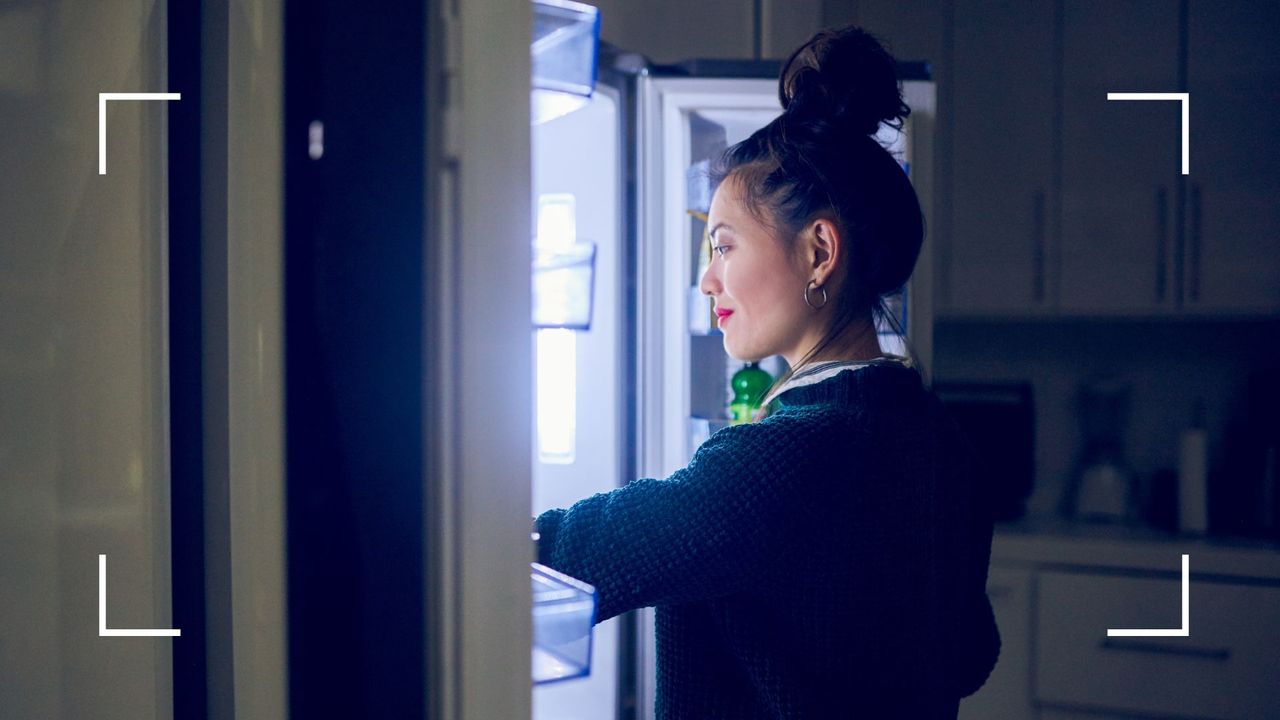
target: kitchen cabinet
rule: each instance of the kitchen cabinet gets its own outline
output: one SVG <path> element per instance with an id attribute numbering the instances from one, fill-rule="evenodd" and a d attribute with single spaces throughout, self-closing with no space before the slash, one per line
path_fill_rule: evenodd
<path id="1" fill-rule="evenodd" d="M 591 4 L 601 9 L 602 39 L 627 50 L 640 53 L 657 63 L 673 63 L 692 58 L 786 58 L 796 48 L 824 27 L 824 13 L 827 4 L 821 0 L 798 0 L 751 2 L 740 0 L 704 0 L 697 2 L 682 0 L 649 0 L 645 2 L 629 2 L 625 0 L 594 0 Z"/>
<path id="2" fill-rule="evenodd" d="M 1280 705 L 1280 685 L 1274 682 L 1273 648 L 1280 644 L 1280 624 L 1274 620 L 1272 610 L 1280 605 L 1280 588 L 1196 578 L 1190 585 L 1190 608 L 1195 609 L 1191 637 L 1106 637 L 1105 628 L 1175 628 L 1181 625 L 1181 577 L 1129 577 L 1089 572 L 1038 572 L 1036 622 L 1036 700 L 1043 704 L 1092 708 L 1141 716 L 1216 718 L 1260 717 Z"/>
<path id="3" fill-rule="evenodd" d="M 1050 310 L 1047 282 L 1048 203 L 1053 186 L 1052 163 L 1054 100 L 1053 5 L 1047 2 L 989 2 L 985 0 L 955 0 L 952 53 L 948 60 L 951 73 L 951 237 L 939 243 L 940 313 L 987 314 L 1034 313 Z"/>
<path id="4" fill-rule="evenodd" d="M 950 54 L 950 227 L 938 254 L 940 316 L 1188 317 L 1270 315 L 1280 310 L 1280 154 L 1273 149 L 1280 134 L 1280 64 L 1274 59 L 1274 38 L 1280 35 L 1280 6 L 1260 0 L 1230 4 L 1193 0 L 1184 14 L 1164 3 L 1146 1 L 994 3 L 956 0 Z M 1108 92 L 1181 92 L 1190 92 L 1190 175 L 1181 175 L 1181 102 L 1107 100 Z"/>
<path id="5" fill-rule="evenodd" d="M 984 687 L 961 703 L 960 718 L 1038 719 L 1171 717 L 1205 719 L 1264 717 L 1280 704 L 1280 686 L 1274 682 L 1274 648 L 1280 645 L 1280 621 L 1273 609 L 1280 606 L 1280 548 L 1256 544 L 1223 544 L 1202 539 L 1175 538 L 1119 528 L 1060 526 L 1046 527 L 1006 526 L 996 532 L 987 587 L 1002 637 L 1000 660 Z M 1181 625 L 1180 554 L 1190 555 L 1190 637 L 1107 637 L 1107 628 L 1175 628 Z"/>
<path id="6" fill-rule="evenodd" d="M 1062 165 L 1060 245 L 1057 252 L 1060 290 L 1059 309 L 1062 314 L 1163 314 L 1174 310 L 1175 199 L 1181 180 L 1181 104 L 1176 101 L 1108 101 L 1107 92 L 1173 92 L 1178 86 L 1178 13 L 1153 11 L 1153 2 L 1123 2 L 1069 2 L 1063 4 L 1061 125 Z"/>
<path id="7" fill-rule="evenodd" d="M 1189 312 L 1266 314 L 1280 312 L 1280 156 L 1275 145 L 1280 136 L 1280 65 L 1275 58 L 1276 39 L 1280 36 L 1280 7 L 1270 0 L 1224 3 L 1207 0 L 1192 0 L 1189 5 L 1187 74 L 1191 103 L 1190 191 L 1187 212 L 1187 262 L 1184 268 L 1185 306 Z"/>

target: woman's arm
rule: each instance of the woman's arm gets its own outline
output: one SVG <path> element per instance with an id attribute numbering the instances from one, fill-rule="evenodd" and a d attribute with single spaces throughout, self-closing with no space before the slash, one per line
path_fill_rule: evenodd
<path id="1" fill-rule="evenodd" d="M 767 577 L 790 543 L 797 539 L 817 508 L 817 455 L 824 445 L 814 428 L 829 424 L 782 414 L 763 422 L 723 428 L 700 446 L 689 464 L 664 480 L 642 478 L 614 491 L 591 496 L 566 509 L 551 510 L 537 517 L 538 561 L 595 586 L 599 597 L 599 621 L 638 607 L 727 596 Z"/>

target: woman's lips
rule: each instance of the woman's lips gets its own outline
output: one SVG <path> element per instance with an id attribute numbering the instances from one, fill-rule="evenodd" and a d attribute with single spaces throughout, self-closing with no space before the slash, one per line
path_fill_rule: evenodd
<path id="1" fill-rule="evenodd" d="M 732 313 L 732 311 L 727 311 L 717 310 L 716 313 L 718 317 L 719 323 L 722 327 L 724 325 L 728 318 Z"/>

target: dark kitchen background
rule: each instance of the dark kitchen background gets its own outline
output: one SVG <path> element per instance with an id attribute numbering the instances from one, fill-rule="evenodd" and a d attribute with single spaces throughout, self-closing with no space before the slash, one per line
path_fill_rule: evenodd
<path id="1" fill-rule="evenodd" d="M 217 2 L 0 0 L 0 450 L 0 718 L 19 718 L 532 717 L 526 570 L 532 366 L 527 343 L 530 221 L 527 2 Z M 963 718 L 1260 718 L 1280 716 L 1280 208 L 1280 3 L 1230 0 L 601 0 L 601 41 L 663 66 L 694 58 L 776 61 L 820 28 L 855 22 L 883 39 L 897 59 L 924 64 L 937 92 L 927 246 L 929 377 L 979 448 L 997 525 L 988 587 L 1003 637 L 1000 661 L 987 686 L 960 706 Z M 616 699 L 599 718 L 645 717 L 638 629 L 620 634 Z M 111 104 L 108 176 L 96 174 L 98 92 L 181 91 L 181 101 Z M 95 631 L 97 554 L 109 555 L 108 626 L 183 629 L 180 638 L 102 638 Z M 1190 174 L 1182 174 L 1178 101 L 1107 101 L 1107 92 L 1190 93 Z M 1107 628 L 1180 628 L 1183 554 L 1190 557 L 1189 637 L 1107 637 Z"/>

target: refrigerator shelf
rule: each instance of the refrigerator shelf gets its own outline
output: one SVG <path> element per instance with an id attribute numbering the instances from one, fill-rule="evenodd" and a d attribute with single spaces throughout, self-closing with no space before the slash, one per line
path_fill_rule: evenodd
<path id="1" fill-rule="evenodd" d="M 594 587 L 538 563 L 531 563 L 532 608 L 533 620 L 532 679 L 535 684 L 544 684 L 590 675 L 592 637 L 592 629 L 595 623 L 597 603 Z"/>

